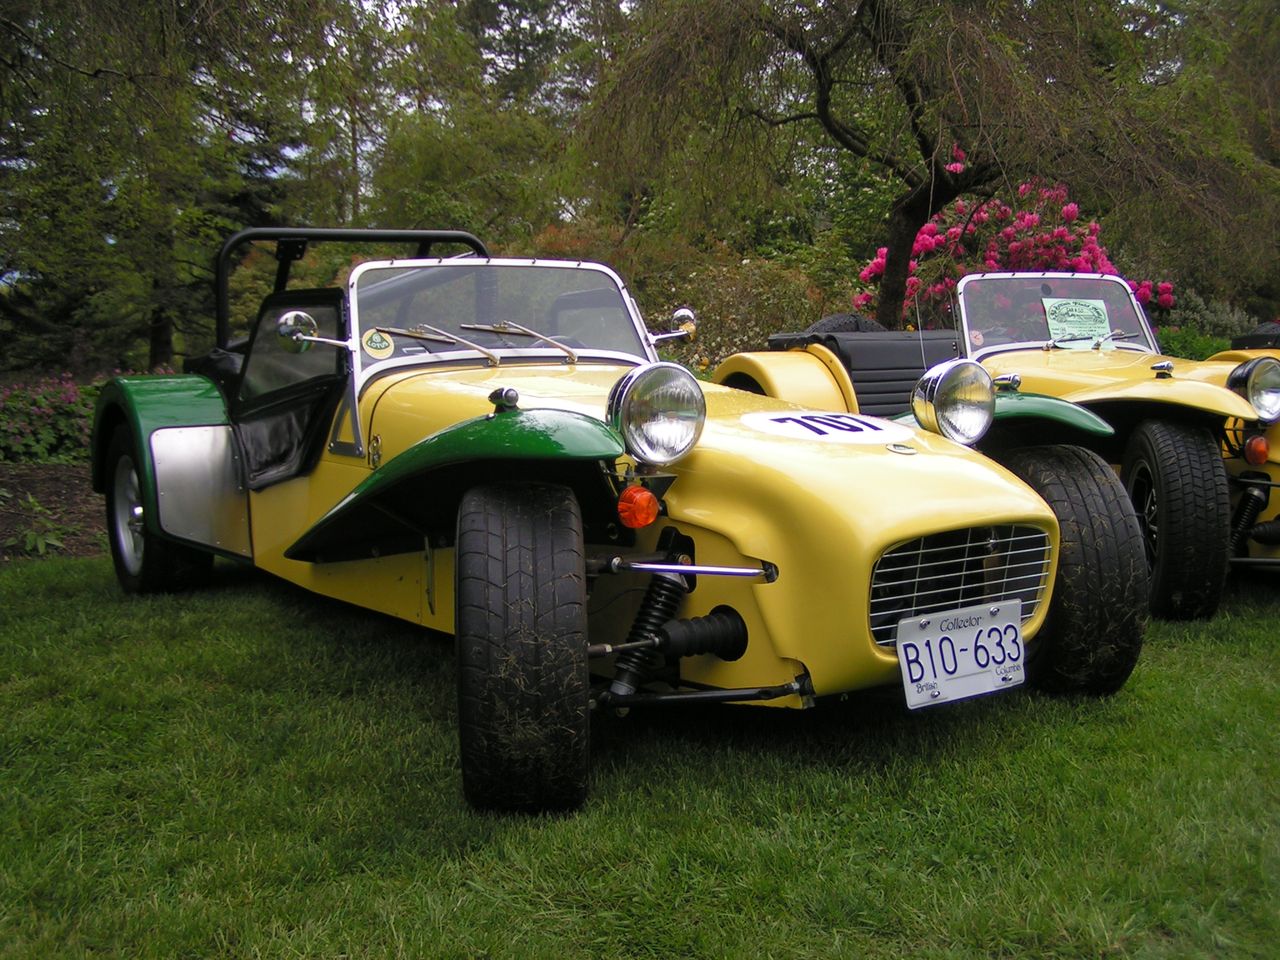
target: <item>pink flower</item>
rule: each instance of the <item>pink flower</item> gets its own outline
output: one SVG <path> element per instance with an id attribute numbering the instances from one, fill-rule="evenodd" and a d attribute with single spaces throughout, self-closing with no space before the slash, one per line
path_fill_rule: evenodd
<path id="1" fill-rule="evenodd" d="M 964 161 L 966 158 L 966 152 L 957 144 L 953 144 L 952 157 L 956 161 Z"/>
<path id="2" fill-rule="evenodd" d="M 873 295 L 869 291 L 853 296 L 852 305 L 856 310 L 862 310 L 869 306 L 873 299 Z"/>
<path id="3" fill-rule="evenodd" d="M 947 172 L 954 174 L 960 174 L 965 168 L 965 164 L 957 162 L 946 164 L 944 168 Z"/>
<path id="4" fill-rule="evenodd" d="M 1146 284 L 1141 284 L 1135 292 L 1135 296 L 1139 303 L 1145 306 L 1151 299 L 1151 290 L 1150 286 Z"/>
<path id="5" fill-rule="evenodd" d="M 1164 295 L 1173 293 L 1173 284 L 1169 282 L 1160 282 L 1156 288 L 1159 294 Z"/>
<path id="6" fill-rule="evenodd" d="M 1175 297 L 1169 292 L 1161 292 L 1157 298 L 1157 303 L 1159 307 L 1166 309 L 1172 309 L 1175 304 Z"/>
<path id="7" fill-rule="evenodd" d="M 1068 223 L 1074 222 L 1079 217 L 1079 208 L 1076 203 L 1072 202 L 1062 207 L 1061 211 L 1062 219 Z"/>
<path id="8" fill-rule="evenodd" d="M 1033 190 L 1033 186 L 1030 182 L 1025 182 L 1020 184 L 1017 191 L 1020 198 L 1024 198 Z"/>

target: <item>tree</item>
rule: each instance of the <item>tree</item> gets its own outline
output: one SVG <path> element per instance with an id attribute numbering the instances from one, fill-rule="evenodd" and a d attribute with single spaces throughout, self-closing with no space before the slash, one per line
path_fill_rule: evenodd
<path id="1" fill-rule="evenodd" d="M 298 125 L 282 106 L 300 103 L 288 90 L 292 75 L 280 66 L 298 38 L 289 25 L 308 22 L 314 6 L 287 0 L 246 0 L 218 5 L 188 5 L 173 1 L 129 7 L 76 0 L 52 0 L 16 6 L 0 17 L 0 246 L 8 295 L 0 300 L 0 311 L 19 337 L 34 320 L 49 331 L 39 342 L 27 342 L 35 360 L 63 363 L 76 357 L 160 366 L 174 359 L 175 334 L 192 314 L 207 314 L 210 252 L 229 228 L 263 221 L 280 198 L 277 168 L 296 139 Z M 140 340 L 146 345 L 144 357 L 135 362 L 134 346 Z"/>
<path id="2" fill-rule="evenodd" d="M 934 2 L 930 0 L 862 0 L 852 3 L 787 0 L 650 0 L 639 4 L 627 28 L 629 41 L 587 119 L 585 139 L 601 163 L 627 143 L 624 160 L 635 177 L 680 152 L 684 131 L 701 123 L 713 124 L 723 138 L 748 136 L 770 143 L 800 127 L 816 128 L 839 149 L 885 172 L 897 191 L 887 218 L 885 267 L 880 280 L 878 319 L 887 325 L 899 324 L 914 239 L 928 219 L 961 196 L 983 197 L 1037 174 L 1066 182 L 1095 209 L 1112 210 L 1128 199 L 1156 191 L 1184 222 L 1212 229 L 1223 205 L 1222 190 L 1242 187 L 1225 161 L 1200 149 L 1195 118 L 1149 112 L 1153 91 L 1177 71 L 1166 38 L 1182 28 L 1179 19 L 1156 3 L 1113 4 L 1092 0 Z M 726 172 L 709 152 L 704 159 L 704 176 L 724 179 Z"/>

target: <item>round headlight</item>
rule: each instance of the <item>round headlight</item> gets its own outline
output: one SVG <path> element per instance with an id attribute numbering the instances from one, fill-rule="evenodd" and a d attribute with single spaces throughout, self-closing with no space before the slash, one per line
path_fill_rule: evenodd
<path id="1" fill-rule="evenodd" d="M 1227 384 L 1247 399 L 1257 412 L 1261 420 L 1269 422 L 1280 418 L 1280 361 L 1270 357 L 1258 357 L 1245 362 L 1233 370 Z"/>
<path id="2" fill-rule="evenodd" d="M 980 364 L 968 359 L 954 359 L 929 368 L 916 384 L 911 399 L 912 410 L 918 422 L 926 429 L 966 445 L 973 445 L 986 433 L 994 416 L 994 390 L 990 375 Z"/>
<path id="3" fill-rule="evenodd" d="M 610 394 L 607 411 L 609 422 L 622 436 L 628 450 L 637 460 L 650 465 L 665 466 L 685 456 L 698 440 L 705 420 L 705 399 L 696 378 L 683 367 L 675 363 L 660 362 L 637 368 L 618 380 Z"/>

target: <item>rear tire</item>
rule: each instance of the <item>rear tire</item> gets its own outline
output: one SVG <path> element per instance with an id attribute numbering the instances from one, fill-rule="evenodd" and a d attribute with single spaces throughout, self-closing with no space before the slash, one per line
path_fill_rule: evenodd
<path id="1" fill-rule="evenodd" d="M 483 809 L 535 811 L 574 809 L 586 800 L 589 763 L 589 687 L 582 521 L 578 503 L 567 487 L 535 484 L 500 484 L 474 488 L 465 495 L 459 509 L 456 554 L 456 631 L 460 749 L 464 792 L 470 804 Z"/>
<path id="2" fill-rule="evenodd" d="M 1011 450 L 1001 458 L 1004 464 L 1040 494 L 1058 517 L 1061 533 L 1059 564 L 1051 602 L 1042 628 L 1028 646 L 1028 681 L 1051 693 L 1109 695 L 1123 687 L 1138 660 L 1148 615 L 1148 574 L 1138 522 L 1120 479 L 1100 456 L 1082 447 L 1057 445 Z"/>
<path id="3" fill-rule="evenodd" d="M 214 562 L 212 554 L 162 539 L 148 529 L 145 503 L 138 465 L 140 461 L 132 431 L 127 426 L 119 426 L 112 435 L 107 448 L 105 479 L 106 523 L 112 558 L 118 581 L 125 593 L 145 593 L 177 590 L 196 585 L 206 580 Z"/>
<path id="4" fill-rule="evenodd" d="M 1151 574 L 1151 610 L 1156 616 L 1171 619 L 1207 618 L 1216 611 L 1222 596 L 1229 562 L 1230 512 L 1228 480 L 1221 450 L 1208 429 L 1170 421 L 1150 420 L 1140 423 L 1127 444 L 1121 475 L 1137 514 Z"/>

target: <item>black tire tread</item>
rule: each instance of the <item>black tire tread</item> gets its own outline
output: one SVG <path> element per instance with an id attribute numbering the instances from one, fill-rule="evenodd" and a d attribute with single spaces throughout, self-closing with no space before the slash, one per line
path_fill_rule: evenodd
<path id="1" fill-rule="evenodd" d="M 1080 446 L 1052 445 L 1016 449 L 1001 455 L 1005 465 L 1040 493 L 1058 517 L 1061 532 L 1058 571 L 1045 623 L 1028 647 L 1028 681 L 1051 693 L 1109 695 L 1122 688 L 1138 661 L 1148 618 L 1148 575 L 1141 530 L 1124 487 L 1110 466 L 1098 455 Z"/>
<path id="2" fill-rule="evenodd" d="M 1151 609 L 1155 616 L 1171 619 L 1209 618 L 1216 610 L 1223 595 L 1229 563 L 1230 511 L 1228 478 L 1219 446 L 1208 428 L 1164 420 L 1147 420 L 1138 425 L 1127 446 L 1121 474 L 1128 490 L 1135 464 L 1145 457 L 1155 480 L 1160 506 L 1160 539 L 1151 575 Z"/>
<path id="3" fill-rule="evenodd" d="M 566 487 L 529 484 L 497 484 L 469 490 L 459 507 L 456 561 L 459 734 L 464 792 L 469 802 L 481 809 L 526 810 L 572 809 L 585 802 L 589 762 L 587 637 L 582 522 L 578 503 Z"/>

